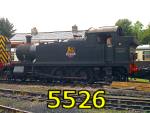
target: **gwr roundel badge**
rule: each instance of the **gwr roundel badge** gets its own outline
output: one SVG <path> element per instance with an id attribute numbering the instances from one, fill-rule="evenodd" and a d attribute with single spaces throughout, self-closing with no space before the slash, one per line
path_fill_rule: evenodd
<path id="1" fill-rule="evenodd" d="M 73 47 L 68 47 L 66 52 L 66 56 L 70 58 L 74 57 L 76 55 L 75 48 Z"/>

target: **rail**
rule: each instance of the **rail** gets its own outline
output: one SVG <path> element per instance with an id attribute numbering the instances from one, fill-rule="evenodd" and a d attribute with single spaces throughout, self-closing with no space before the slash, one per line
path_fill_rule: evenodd
<path id="1" fill-rule="evenodd" d="M 28 111 L 17 109 L 15 108 L 2 105 L 0 105 L 0 110 L 3 110 L 4 112 L 5 113 L 9 113 L 7 112 L 12 113 L 33 113 Z"/>

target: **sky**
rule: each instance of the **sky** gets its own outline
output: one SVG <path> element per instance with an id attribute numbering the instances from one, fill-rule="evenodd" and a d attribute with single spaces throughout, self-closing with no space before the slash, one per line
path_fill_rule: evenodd
<path id="1" fill-rule="evenodd" d="M 115 24 L 118 19 L 121 19 L 126 18 L 133 22 L 133 23 L 137 21 L 138 20 L 145 26 L 147 26 L 150 22 L 150 5 L 149 0 L 0 0 L 0 18 L 5 17 L 3 18 L 8 18 L 9 21 L 14 24 L 14 29 L 16 29 L 16 33 L 27 33 L 31 32 L 31 28 L 36 27 L 39 33 L 40 32 L 62 31 L 67 31 L 71 30 L 71 27 L 76 24 L 77 25 L 79 30 L 85 30 L 91 27 L 112 26 Z"/>

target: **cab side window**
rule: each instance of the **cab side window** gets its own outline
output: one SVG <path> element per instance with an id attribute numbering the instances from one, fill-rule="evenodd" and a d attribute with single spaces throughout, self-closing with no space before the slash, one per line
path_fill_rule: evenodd
<path id="1" fill-rule="evenodd" d="M 105 35 L 107 34 L 103 35 L 97 35 L 97 42 L 100 44 L 104 44 L 108 47 L 112 47 L 112 36 L 110 35 Z"/>
<path id="2" fill-rule="evenodd" d="M 107 43 L 106 41 L 107 47 L 112 47 L 112 36 L 108 36 L 107 39 Z"/>
<path id="3" fill-rule="evenodd" d="M 100 44 L 106 44 L 106 38 L 104 36 L 98 35 L 97 36 L 97 42 Z"/>

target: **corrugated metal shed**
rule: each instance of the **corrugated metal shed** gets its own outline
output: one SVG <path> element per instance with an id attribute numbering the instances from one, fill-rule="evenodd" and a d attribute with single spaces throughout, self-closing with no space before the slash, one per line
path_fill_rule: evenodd
<path id="1" fill-rule="evenodd" d="M 32 42 L 37 41 L 35 42 L 40 41 L 38 42 L 43 41 L 48 41 L 52 39 L 70 39 L 74 38 L 73 35 L 72 31 L 57 31 L 55 32 L 40 32 L 36 35 L 33 35 L 32 38 Z M 26 37 L 24 36 L 31 34 L 29 33 L 16 33 L 16 35 L 15 35 L 10 39 L 12 43 L 15 42 L 26 42 Z M 78 31 L 78 35 L 81 36 L 82 39 L 85 33 L 85 30 L 80 30 L 82 31 Z"/>

